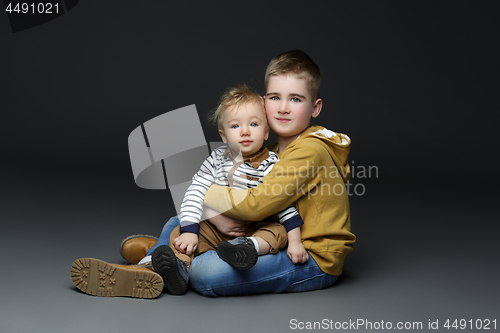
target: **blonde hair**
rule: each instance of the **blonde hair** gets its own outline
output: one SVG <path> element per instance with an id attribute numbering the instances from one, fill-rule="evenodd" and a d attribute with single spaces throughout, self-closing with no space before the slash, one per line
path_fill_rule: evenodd
<path id="1" fill-rule="evenodd" d="M 265 87 L 267 92 L 268 83 L 271 76 L 288 75 L 292 75 L 300 79 L 305 79 L 310 93 L 312 95 L 313 101 L 319 98 L 320 94 L 321 76 L 319 68 L 307 54 L 300 50 L 292 50 L 280 54 L 272 59 L 266 68 L 265 77 Z"/>
<path id="2" fill-rule="evenodd" d="M 264 102 L 263 98 L 249 88 L 244 84 L 234 87 L 228 88 L 220 98 L 220 103 L 216 110 L 209 115 L 209 119 L 212 123 L 217 125 L 219 129 L 223 129 L 222 122 L 222 112 L 229 108 L 235 106 L 237 110 L 244 104 L 253 102 L 262 105 L 262 109 L 265 116 Z"/>

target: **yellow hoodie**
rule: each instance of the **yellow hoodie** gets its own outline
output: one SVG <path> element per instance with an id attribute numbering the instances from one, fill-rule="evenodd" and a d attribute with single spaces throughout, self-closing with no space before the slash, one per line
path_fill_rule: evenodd
<path id="1" fill-rule="evenodd" d="M 350 179 L 350 170 L 347 159 L 350 148 L 350 140 L 347 135 L 336 133 L 319 126 L 312 126 L 307 129 L 283 151 L 279 154 L 280 160 L 268 175 L 263 178 L 263 183 L 252 189 L 240 190 L 214 185 L 206 192 L 204 204 L 232 218 L 259 221 L 294 203 L 305 223 L 300 227 L 303 245 L 324 272 L 333 275 L 341 275 L 345 256 L 352 251 L 356 237 L 350 232 L 350 213 L 348 196 L 345 184 Z M 276 151 L 277 143 L 269 149 Z"/>

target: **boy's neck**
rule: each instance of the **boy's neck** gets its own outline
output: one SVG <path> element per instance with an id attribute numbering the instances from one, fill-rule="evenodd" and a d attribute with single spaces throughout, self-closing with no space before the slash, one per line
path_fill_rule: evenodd
<path id="1" fill-rule="evenodd" d="M 291 142 L 292 142 L 300 136 L 300 134 L 297 134 L 297 135 L 289 137 L 285 137 L 277 136 L 278 145 L 277 150 L 278 153 L 282 153 Z"/>

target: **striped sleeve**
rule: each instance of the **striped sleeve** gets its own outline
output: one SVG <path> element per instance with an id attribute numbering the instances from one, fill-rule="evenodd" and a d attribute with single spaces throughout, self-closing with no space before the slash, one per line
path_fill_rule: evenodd
<path id="1" fill-rule="evenodd" d="M 281 224 L 284 226 L 287 232 L 301 226 L 304 222 L 302 218 L 298 212 L 295 206 L 293 204 L 288 207 L 278 212 L 277 215 Z"/>
<path id="2" fill-rule="evenodd" d="M 203 203 L 206 192 L 210 186 L 215 182 L 215 174 L 217 155 L 217 153 L 215 149 L 210 156 L 205 160 L 197 173 L 193 176 L 191 184 L 187 190 L 180 208 L 180 232 L 189 232 L 199 234 L 200 224 L 203 211 Z"/>

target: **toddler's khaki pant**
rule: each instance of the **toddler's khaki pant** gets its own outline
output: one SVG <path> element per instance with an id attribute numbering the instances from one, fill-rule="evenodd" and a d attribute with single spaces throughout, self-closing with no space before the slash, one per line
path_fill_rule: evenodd
<path id="1" fill-rule="evenodd" d="M 218 242 L 234 239 L 234 237 L 224 235 L 218 231 L 216 227 L 207 221 L 202 221 L 200 224 L 200 231 L 198 239 L 198 246 L 194 253 L 190 256 L 182 253 L 175 249 L 173 245 L 173 240 L 181 234 L 179 225 L 171 232 L 169 245 L 179 259 L 185 261 L 188 267 L 189 267 L 194 257 L 210 250 L 216 250 Z M 285 247 L 287 243 L 287 233 L 285 229 L 280 223 L 274 222 L 256 222 L 245 230 L 245 237 L 260 237 L 270 245 L 270 253 L 272 254 Z"/>

